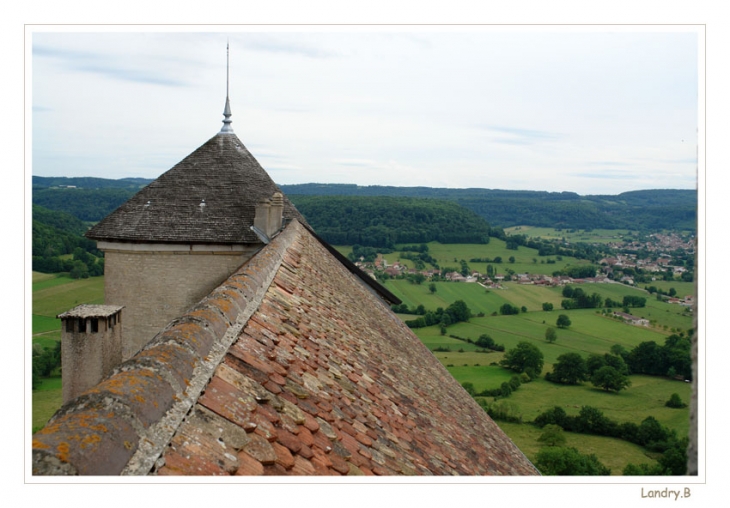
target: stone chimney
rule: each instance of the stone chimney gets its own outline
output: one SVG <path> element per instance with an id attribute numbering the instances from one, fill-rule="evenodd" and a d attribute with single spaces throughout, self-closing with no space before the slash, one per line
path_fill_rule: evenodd
<path id="1" fill-rule="evenodd" d="M 57 316 L 62 322 L 62 383 L 63 403 L 66 403 L 97 384 L 117 366 L 122 360 L 121 306 L 101 305 L 81 305 Z"/>
<path id="2" fill-rule="evenodd" d="M 275 233 L 281 229 L 283 220 L 283 207 L 284 209 L 283 195 L 279 192 L 275 192 L 272 197 L 256 205 L 255 211 L 254 226 L 256 228 L 270 238 Z"/>

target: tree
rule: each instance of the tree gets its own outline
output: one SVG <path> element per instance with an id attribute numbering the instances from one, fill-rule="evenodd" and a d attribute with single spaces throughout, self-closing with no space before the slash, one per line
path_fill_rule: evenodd
<path id="1" fill-rule="evenodd" d="M 595 386 L 602 388 L 606 391 L 613 391 L 618 392 L 627 387 L 631 384 L 627 376 L 621 373 L 616 368 L 606 365 L 596 371 L 591 378 L 591 383 Z"/>
<path id="2" fill-rule="evenodd" d="M 563 314 L 559 315 L 556 322 L 556 326 L 559 328 L 566 328 L 570 327 L 572 323 L 568 316 Z"/>
<path id="3" fill-rule="evenodd" d="M 70 272 L 70 277 L 74 279 L 85 278 L 89 278 L 89 270 L 87 265 L 83 261 L 77 260 L 73 262 L 73 267 Z"/>
<path id="4" fill-rule="evenodd" d="M 519 314 L 520 310 L 519 308 L 508 303 L 504 303 L 500 308 L 499 311 L 501 315 L 512 315 Z"/>
<path id="5" fill-rule="evenodd" d="M 558 447 L 544 447 L 538 453 L 535 465 L 543 475 L 579 476 L 592 475 L 610 475 L 610 469 L 600 463 L 594 454 L 584 455 L 574 448 Z"/>
<path id="6" fill-rule="evenodd" d="M 429 290 L 431 294 L 433 294 L 437 291 L 437 287 L 435 283 L 430 283 L 428 287 Z"/>
<path id="7" fill-rule="evenodd" d="M 666 407 L 675 408 L 683 408 L 687 406 L 687 404 L 682 401 L 680 397 L 677 393 L 673 393 L 670 397 L 670 398 L 665 404 Z"/>
<path id="8" fill-rule="evenodd" d="M 559 426 L 554 424 L 548 424 L 543 428 L 543 432 L 538 439 L 539 442 L 543 443 L 547 446 L 561 446 L 565 444 L 566 440 L 563 429 Z"/>
<path id="9" fill-rule="evenodd" d="M 467 306 L 463 300 L 458 300 L 451 304 L 443 313 L 450 315 L 452 323 L 463 322 L 468 321 L 472 315 L 470 310 Z"/>
<path id="10" fill-rule="evenodd" d="M 516 261 L 514 256 L 510 256 L 509 259 L 509 263 L 515 263 L 515 261 Z"/>
<path id="11" fill-rule="evenodd" d="M 476 340 L 475 345 L 481 348 L 488 349 L 492 347 L 495 344 L 493 339 L 487 334 L 483 334 Z"/>
<path id="12" fill-rule="evenodd" d="M 542 305 L 543 312 L 544 311 L 552 311 L 553 309 L 554 308 L 552 303 L 544 302 Z"/>
<path id="13" fill-rule="evenodd" d="M 518 342 L 516 347 L 508 351 L 500 362 L 503 367 L 519 372 L 525 372 L 533 379 L 539 376 L 542 371 L 544 363 L 544 358 L 543 354 L 538 347 L 528 342 Z"/>
<path id="14" fill-rule="evenodd" d="M 584 381 L 588 380 L 589 376 L 588 370 L 586 362 L 580 354 L 576 353 L 566 353 L 558 356 L 556 364 L 554 364 L 552 373 L 546 374 L 546 379 L 551 382 L 572 385 L 576 385 Z"/>
<path id="15" fill-rule="evenodd" d="M 551 327 L 548 327 L 545 332 L 545 339 L 550 343 L 554 343 L 557 339 L 557 334 L 555 328 Z"/>

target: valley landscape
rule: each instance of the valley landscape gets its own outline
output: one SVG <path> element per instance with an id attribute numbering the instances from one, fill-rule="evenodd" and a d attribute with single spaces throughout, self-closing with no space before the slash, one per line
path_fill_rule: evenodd
<path id="1" fill-rule="evenodd" d="M 317 233 L 402 301 L 392 309 L 544 474 L 684 474 L 691 384 L 689 349 L 695 311 L 696 193 L 692 191 L 643 191 L 615 196 L 579 196 L 572 193 L 538 193 L 461 189 L 377 188 L 312 184 L 311 186 L 281 186 Z M 81 233 L 133 194 L 145 181 L 58 179 L 51 181 L 34 177 L 33 270 L 33 336 L 34 362 L 33 429 L 41 428 L 61 405 L 60 366 L 50 357 L 60 338 L 60 322 L 55 316 L 80 303 L 103 303 L 103 257 Z M 575 379 L 558 379 L 559 370 L 578 356 L 583 369 Z M 516 361 L 516 350 L 539 354 L 539 364 Z M 572 463 L 577 469 L 561 472 L 555 463 Z"/>

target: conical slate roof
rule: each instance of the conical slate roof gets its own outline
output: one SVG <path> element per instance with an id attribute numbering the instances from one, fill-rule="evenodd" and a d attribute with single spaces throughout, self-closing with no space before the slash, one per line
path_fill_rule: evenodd
<path id="1" fill-rule="evenodd" d="M 228 244 L 261 243 L 250 227 L 254 224 L 255 206 L 276 192 L 282 192 L 234 133 L 219 133 L 153 182 L 88 231 L 86 235 L 89 239 L 111 241 Z M 289 200 L 284 196 L 284 221 L 295 219 L 307 223 Z"/>

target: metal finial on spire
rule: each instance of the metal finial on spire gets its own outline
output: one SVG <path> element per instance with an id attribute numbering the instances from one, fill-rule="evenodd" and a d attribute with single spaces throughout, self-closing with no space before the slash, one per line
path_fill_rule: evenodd
<path id="1" fill-rule="evenodd" d="M 231 111 L 229 97 L 229 45 L 227 41 L 227 68 L 226 91 L 226 100 L 223 115 L 224 115 L 223 126 L 220 132 L 223 133 L 233 133 L 233 130 L 231 126 L 232 120 L 229 118 L 232 116 Z"/>

